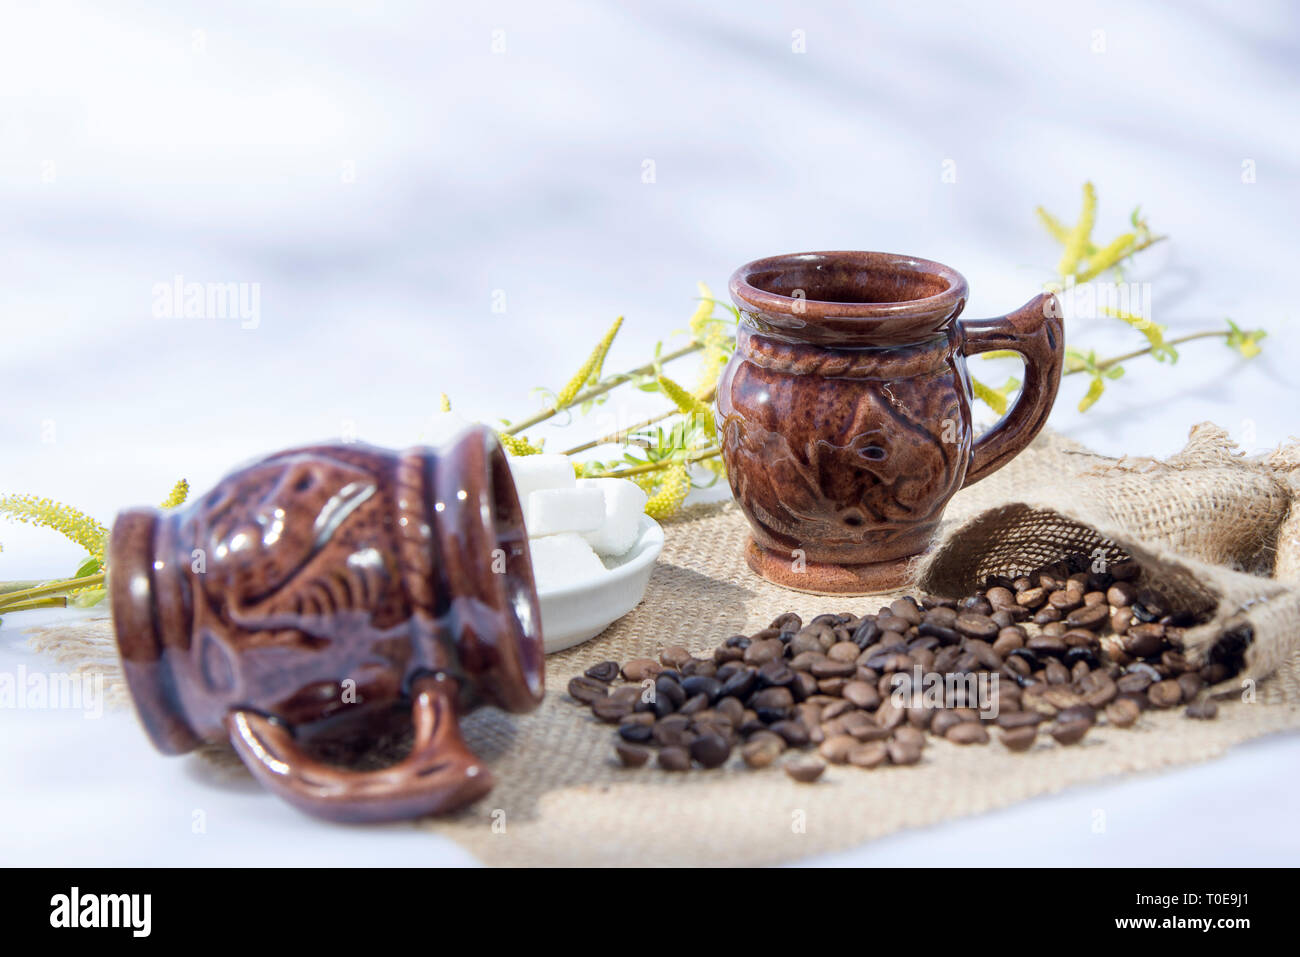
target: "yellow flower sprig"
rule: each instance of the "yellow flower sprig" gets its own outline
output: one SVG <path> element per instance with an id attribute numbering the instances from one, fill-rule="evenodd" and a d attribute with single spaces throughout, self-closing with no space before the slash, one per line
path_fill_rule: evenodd
<path id="1" fill-rule="evenodd" d="M 49 528 L 65 536 L 86 550 L 89 555 L 102 561 L 108 531 L 106 527 L 80 510 L 48 498 L 26 495 L 0 495 L 0 516 L 38 527 Z"/>
<path id="2" fill-rule="evenodd" d="M 660 388 L 668 398 L 672 400 L 680 413 L 694 417 L 709 436 L 716 439 L 716 428 L 712 409 L 702 400 L 668 377 L 661 375 L 656 378 Z"/>
<path id="3" fill-rule="evenodd" d="M 1091 182 L 1085 182 L 1083 189 L 1083 203 L 1079 219 L 1066 235 L 1063 252 L 1058 265 L 1058 272 L 1062 277 L 1074 275 L 1078 268 L 1079 262 L 1091 244 L 1091 234 L 1095 221 L 1097 203 L 1095 189 Z"/>
<path id="4" fill-rule="evenodd" d="M 692 485 L 687 465 L 682 462 L 675 462 L 665 468 L 659 490 L 649 498 L 645 507 L 645 513 L 653 518 L 664 518 L 676 511 L 683 503 Z"/>
<path id="5" fill-rule="evenodd" d="M 1006 415 L 1009 395 L 1020 388 L 1020 381 L 1014 377 L 1009 377 L 1000 388 L 994 388 L 973 377 L 971 378 L 972 388 L 975 397 L 983 401 L 999 415 Z"/>
<path id="6" fill-rule="evenodd" d="M 554 406 L 557 411 L 568 407 L 585 387 L 595 385 L 600 379 L 605 358 L 623 322 L 623 317 L 619 316 L 611 327 L 570 381 L 557 394 Z"/>

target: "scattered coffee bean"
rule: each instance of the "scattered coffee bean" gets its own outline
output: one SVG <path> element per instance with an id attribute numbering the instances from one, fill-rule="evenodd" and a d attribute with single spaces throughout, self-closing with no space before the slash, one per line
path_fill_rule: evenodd
<path id="1" fill-rule="evenodd" d="M 1033 723 L 1019 726 L 1004 727 L 999 736 L 1003 745 L 1013 752 L 1022 752 L 1028 750 L 1035 743 L 1037 736 L 1037 727 Z"/>
<path id="2" fill-rule="evenodd" d="M 1212 700 L 1207 698 L 1191 703 L 1185 710 L 1185 716 L 1189 718 L 1201 720 L 1211 720 L 1217 717 L 1218 711 L 1218 705 Z"/>
<path id="3" fill-rule="evenodd" d="M 661 664 L 651 659 L 643 658 L 630 661 L 622 666 L 623 677 L 630 682 L 639 682 L 656 676 L 663 670 Z"/>
<path id="4" fill-rule="evenodd" d="M 1141 711 L 1140 707 L 1130 698 L 1120 698 L 1107 706 L 1105 712 L 1108 723 L 1116 727 L 1123 728 L 1131 727 L 1139 718 Z"/>
<path id="5" fill-rule="evenodd" d="M 717 733 L 704 733 L 690 744 L 690 754 L 692 758 L 705 768 L 716 768 L 725 763 L 731 752 L 731 744 L 721 735 Z"/>
<path id="6" fill-rule="evenodd" d="M 686 748 L 678 745 L 672 745 L 661 748 L 658 757 L 658 763 L 664 770 L 676 772 L 689 770 L 691 763 L 691 756 Z"/>
<path id="7" fill-rule="evenodd" d="M 615 742 L 615 751 L 622 764 L 626 767 L 633 768 L 643 767 L 648 762 L 653 752 L 648 748 L 620 740 Z"/>
<path id="8" fill-rule="evenodd" d="M 819 779 L 826 769 L 827 764 L 819 758 L 808 755 L 801 755 L 785 762 L 783 767 L 787 775 L 797 782 L 804 783 L 812 783 Z"/>

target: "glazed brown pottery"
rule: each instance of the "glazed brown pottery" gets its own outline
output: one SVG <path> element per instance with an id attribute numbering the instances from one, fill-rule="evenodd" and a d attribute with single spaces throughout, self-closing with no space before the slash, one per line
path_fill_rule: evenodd
<path id="1" fill-rule="evenodd" d="M 108 553 L 113 619 L 128 685 L 147 733 L 164 754 L 184 753 L 204 742 L 230 741 L 255 776 L 295 806 L 329 819 L 355 821 L 398 819 L 451 810 L 480 797 L 492 787 L 491 775 L 460 737 L 457 715 L 485 703 L 520 713 L 536 707 L 543 695 L 543 642 L 523 519 L 505 456 L 489 429 L 474 427 L 440 450 L 417 448 L 398 453 L 357 444 L 325 445 L 282 452 L 240 469 L 181 510 L 131 509 L 117 516 Z M 321 746 L 342 738 L 386 733 L 397 715 L 414 723 L 414 748 L 400 763 L 374 771 L 348 770 L 320 760 Z"/>
<path id="2" fill-rule="evenodd" d="M 1065 344 L 1056 297 L 1044 293 L 1002 319 L 957 322 L 967 297 L 967 282 L 956 270 L 928 260 L 876 252 L 819 252 L 772 257 L 744 265 L 730 277 L 731 296 L 741 312 L 736 352 L 721 377 L 717 393 L 717 418 L 730 485 L 753 530 L 746 557 L 756 573 L 783 586 L 816 593 L 869 594 L 906 585 L 919 555 L 925 551 L 951 495 L 1003 466 L 1032 440 L 1047 419 L 1059 385 Z M 1010 349 L 1024 358 L 1023 387 L 1013 407 L 993 429 L 974 442 L 971 417 L 972 394 L 965 356 Z"/>

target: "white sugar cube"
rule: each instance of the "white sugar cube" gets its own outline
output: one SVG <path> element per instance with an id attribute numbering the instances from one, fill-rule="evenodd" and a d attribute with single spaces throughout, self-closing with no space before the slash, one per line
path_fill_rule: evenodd
<path id="1" fill-rule="evenodd" d="M 531 492 L 527 498 L 525 523 L 529 536 L 537 537 L 569 532 L 586 533 L 598 531 L 605 522 L 606 514 L 605 495 L 598 489 L 573 487 L 541 489 Z"/>
<path id="2" fill-rule="evenodd" d="M 539 454 L 523 456 L 509 456 L 508 460 L 520 503 L 526 506 L 530 494 L 536 490 L 556 488 L 573 488 L 575 484 L 575 474 L 573 464 L 569 458 L 561 454 Z"/>
<path id="3" fill-rule="evenodd" d="M 647 495 L 640 487 L 627 479 L 605 478 L 601 479 L 585 479 L 577 482 L 579 489 L 599 489 L 604 499 L 604 521 L 597 530 L 585 533 L 584 537 L 599 555 L 606 556 L 622 555 L 632 548 L 638 538 L 640 520 L 647 501 Z"/>
<path id="4" fill-rule="evenodd" d="M 535 583 L 539 592 L 555 591 L 565 587 L 588 583 L 609 573 L 591 546 L 578 533 L 562 533 L 528 540 L 529 544 Z"/>

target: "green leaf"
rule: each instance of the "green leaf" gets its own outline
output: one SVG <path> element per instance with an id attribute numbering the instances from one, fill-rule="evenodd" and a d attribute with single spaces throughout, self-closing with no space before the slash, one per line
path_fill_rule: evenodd
<path id="1" fill-rule="evenodd" d="M 102 563 L 96 556 L 89 556 L 77 567 L 72 576 L 74 578 L 78 578 L 85 577 L 96 574 L 102 569 Z"/>

